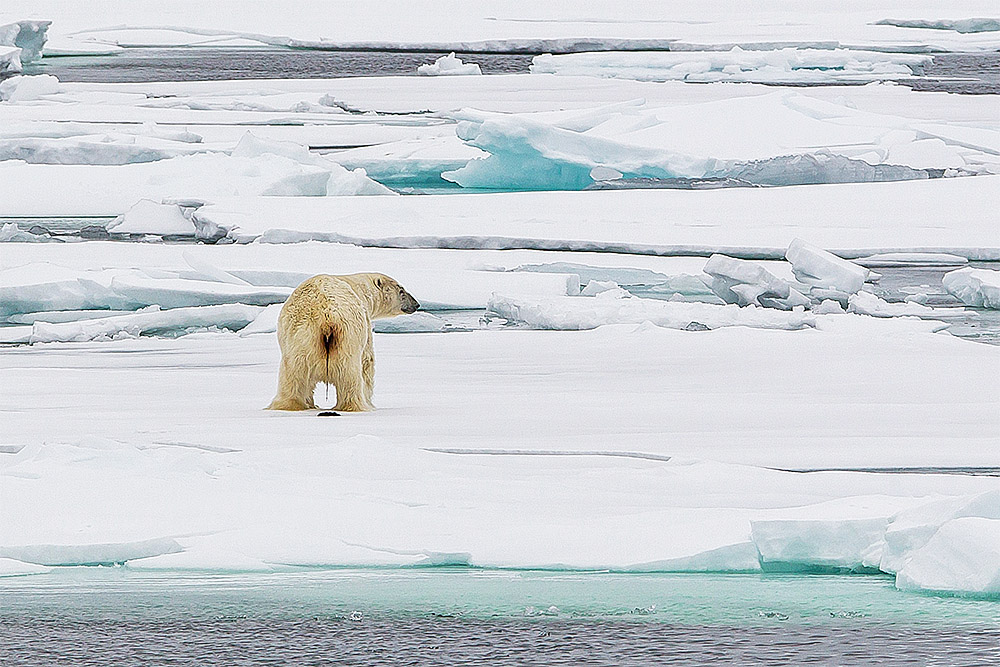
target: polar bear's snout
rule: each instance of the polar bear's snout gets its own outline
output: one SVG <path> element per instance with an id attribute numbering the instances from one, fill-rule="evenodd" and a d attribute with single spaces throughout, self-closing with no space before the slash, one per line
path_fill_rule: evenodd
<path id="1" fill-rule="evenodd" d="M 414 297 L 404 290 L 401 290 L 401 310 L 406 314 L 411 314 L 415 312 L 419 309 L 420 305 Z"/>

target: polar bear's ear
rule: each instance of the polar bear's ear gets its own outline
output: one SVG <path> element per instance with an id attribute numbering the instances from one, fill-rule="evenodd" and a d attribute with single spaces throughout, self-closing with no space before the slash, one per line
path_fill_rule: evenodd
<path id="1" fill-rule="evenodd" d="M 375 285 L 378 289 L 382 289 L 384 285 L 381 277 L 375 279 Z"/>

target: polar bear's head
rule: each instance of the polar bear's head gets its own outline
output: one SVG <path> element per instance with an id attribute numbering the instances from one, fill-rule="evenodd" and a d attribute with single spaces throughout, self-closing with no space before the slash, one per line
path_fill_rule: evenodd
<path id="1" fill-rule="evenodd" d="M 411 314 L 419 308 L 419 304 L 414 297 L 407 292 L 396 280 L 383 274 L 374 273 L 369 275 L 376 295 L 372 318 L 379 318 L 393 317 L 402 314 Z"/>

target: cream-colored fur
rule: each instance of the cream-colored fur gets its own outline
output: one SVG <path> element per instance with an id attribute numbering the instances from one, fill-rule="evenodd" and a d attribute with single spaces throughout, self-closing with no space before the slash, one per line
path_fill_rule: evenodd
<path id="1" fill-rule="evenodd" d="M 278 341 L 282 356 L 279 372 L 278 392 L 267 409 L 280 410 L 303 410 L 316 408 L 313 397 L 316 384 L 323 382 L 335 385 L 337 402 L 334 409 L 342 411 L 364 411 L 373 409 L 374 361 L 371 320 L 415 312 L 419 306 L 415 299 L 390 277 L 375 272 L 339 276 L 319 275 L 306 280 L 295 289 L 281 309 L 277 329 Z"/>

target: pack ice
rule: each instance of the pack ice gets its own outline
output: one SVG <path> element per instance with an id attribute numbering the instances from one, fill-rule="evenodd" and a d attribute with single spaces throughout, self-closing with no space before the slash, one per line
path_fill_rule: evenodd
<path id="1" fill-rule="evenodd" d="M 874 182 L 928 179 L 931 169 L 956 174 L 997 173 L 994 130 L 975 130 L 979 137 L 970 142 L 919 121 L 865 112 L 798 94 L 776 93 L 659 108 L 638 107 L 595 110 L 589 115 L 574 113 L 502 115 L 466 109 L 452 115 L 459 121 L 456 132 L 465 143 L 490 155 L 470 160 L 464 167 L 442 173 L 442 178 L 468 188 L 532 190 L 622 186 L 629 183 L 708 179 L 746 185 L 797 185 L 815 183 Z"/>
<path id="2" fill-rule="evenodd" d="M 931 56 L 845 49 L 830 49 L 788 48 L 772 50 L 745 50 L 736 46 L 727 51 L 674 51 L 650 53 L 624 52 L 606 52 L 557 55 L 545 54 L 534 57 L 531 67 L 532 74 L 549 74 L 622 78 L 654 82 L 676 80 L 700 82 L 811 83 L 862 82 L 908 78 L 912 76 L 914 68 L 931 61 Z"/>
<path id="3" fill-rule="evenodd" d="M 800 329 L 815 325 L 815 319 L 801 312 L 787 313 L 753 306 L 719 305 L 678 301 L 665 301 L 632 297 L 626 292 L 615 286 L 606 290 L 590 289 L 596 296 L 588 296 L 541 299 L 514 298 L 496 294 L 491 299 L 487 307 L 487 317 L 498 317 L 510 322 L 540 329 L 561 330 L 586 330 L 609 324 L 637 324 L 650 323 L 664 328 L 695 330 L 706 330 L 732 326 L 744 326 L 771 329 Z"/>

